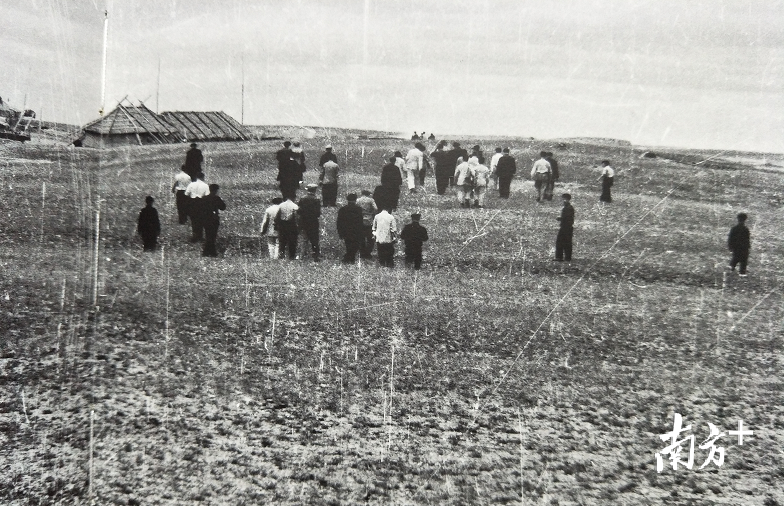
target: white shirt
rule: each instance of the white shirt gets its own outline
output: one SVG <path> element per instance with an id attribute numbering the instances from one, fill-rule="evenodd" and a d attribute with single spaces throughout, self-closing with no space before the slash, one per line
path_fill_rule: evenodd
<path id="1" fill-rule="evenodd" d="M 192 181 L 192 177 L 182 170 L 175 176 L 175 190 L 178 191 L 182 190 L 182 191 L 186 190 L 188 186 Z"/>
<path id="2" fill-rule="evenodd" d="M 486 166 L 480 164 L 472 165 L 472 169 L 475 181 L 474 182 L 474 186 L 479 187 L 487 187 L 490 171 Z"/>
<path id="3" fill-rule="evenodd" d="M 377 243 L 386 244 L 393 242 L 392 231 L 397 232 L 397 226 L 396 219 L 387 210 L 383 210 L 374 217 L 372 229 Z"/>
<path id="4" fill-rule="evenodd" d="M 209 187 L 206 183 L 199 179 L 190 183 L 187 187 L 185 191 L 185 195 L 194 198 L 199 198 L 204 197 L 210 194 Z"/>
<path id="5" fill-rule="evenodd" d="M 406 170 L 419 170 L 423 167 L 424 159 L 422 151 L 416 148 L 412 148 L 406 155 Z"/>
<path id="6" fill-rule="evenodd" d="M 550 163 L 543 158 L 539 158 L 533 165 L 531 173 L 531 177 L 534 177 L 536 173 L 551 173 L 551 167 Z"/>
<path id="7" fill-rule="evenodd" d="M 503 153 L 496 153 L 491 157 L 490 168 L 492 174 L 496 174 L 497 170 L 497 166 L 498 162 L 503 155 Z"/>
<path id="8" fill-rule="evenodd" d="M 606 176 L 610 178 L 614 178 L 614 168 L 613 170 L 611 166 L 608 166 L 604 167 L 602 172 L 602 176 Z"/>
<path id="9" fill-rule="evenodd" d="M 281 204 L 280 203 L 279 209 L 280 219 L 283 221 L 288 221 L 293 220 L 299 207 L 299 206 L 290 200 L 288 199 Z"/>
<path id="10" fill-rule="evenodd" d="M 267 226 L 267 230 L 266 235 L 269 237 L 278 237 L 278 232 L 275 228 L 274 223 L 275 218 L 279 210 L 279 204 L 273 204 L 266 209 L 264 215 L 263 220 L 261 226 L 261 230 L 264 230 L 265 225 Z"/>

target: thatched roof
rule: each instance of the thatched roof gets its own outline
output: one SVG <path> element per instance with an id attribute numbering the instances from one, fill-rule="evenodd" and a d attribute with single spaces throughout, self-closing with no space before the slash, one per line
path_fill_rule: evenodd
<path id="1" fill-rule="evenodd" d="M 252 138 L 251 133 L 242 125 L 224 112 L 186 112 L 175 111 L 171 112 L 164 112 L 160 115 L 174 128 L 189 141 L 232 140 L 248 140 Z"/>
<path id="2" fill-rule="evenodd" d="M 120 134 L 136 134 L 147 133 L 155 135 L 172 135 L 179 136 L 179 131 L 158 115 L 142 104 L 138 106 L 118 104 L 116 108 L 105 116 L 85 125 L 84 131 L 103 135 Z"/>

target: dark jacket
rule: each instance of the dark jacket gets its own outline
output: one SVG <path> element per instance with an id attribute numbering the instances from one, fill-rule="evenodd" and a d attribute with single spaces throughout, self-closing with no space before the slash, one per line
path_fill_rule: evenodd
<path id="1" fill-rule="evenodd" d="M 226 204 L 218 195 L 210 194 L 202 198 L 202 202 L 204 217 L 205 220 L 210 220 L 219 221 L 219 211 L 226 210 Z"/>
<path id="2" fill-rule="evenodd" d="M 428 241 L 428 234 L 426 228 L 422 226 L 417 222 L 413 222 L 404 226 L 400 237 L 405 243 L 405 251 L 416 251 L 421 250 L 423 242 Z"/>
<path id="3" fill-rule="evenodd" d="M 453 165 L 452 172 L 457 166 L 457 162 L 458 158 L 462 157 L 464 161 L 468 161 L 469 158 L 467 150 L 463 148 L 456 148 L 458 149 L 453 149 L 448 152 L 452 155 L 452 161 Z"/>
<path id="4" fill-rule="evenodd" d="M 509 178 L 510 180 L 517 171 L 515 158 L 508 154 L 504 154 L 498 161 L 496 169 L 497 174 L 500 179 L 504 179 Z"/>
<path id="5" fill-rule="evenodd" d="M 141 210 L 138 217 L 137 228 L 138 234 L 144 237 L 157 236 L 160 234 L 161 227 L 157 210 L 151 206 L 147 206 Z"/>
<path id="6" fill-rule="evenodd" d="M 748 229 L 745 225 L 739 223 L 730 230 L 728 238 L 728 248 L 733 251 L 748 251 L 750 248 L 750 233 Z"/>
<path id="7" fill-rule="evenodd" d="M 554 181 L 559 179 L 559 167 L 558 163 L 555 159 L 551 157 L 547 157 L 546 160 L 550 163 L 551 167 L 551 176 Z"/>
<path id="8" fill-rule="evenodd" d="M 575 211 L 573 207 L 570 203 L 564 205 L 561 211 L 561 215 L 558 219 L 560 222 L 560 229 L 569 229 L 573 228 L 573 226 L 575 215 Z"/>
<path id="9" fill-rule="evenodd" d="M 454 161 L 450 159 L 452 154 L 448 151 L 440 150 L 436 150 L 431 155 L 435 164 L 435 173 L 437 178 L 442 179 L 447 179 L 453 175 L 456 166 L 450 164 Z"/>
<path id="10" fill-rule="evenodd" d="M 337 230 L 340 238 L 346 240 L 358 240 L 363 237 L 364 230 L 363 225 L 363 219 L 362 208 L 351 202 L 339 209 L 337 216 Z"/>
<path id="11" fill-rule="evenodd" d="M 204 159 L 202 152 L 197 148 L 190 148 L 186 154 L 185 167 L 184 171 L 192 176 L 198 174 L 201 170 L 201 164 Z"/>
<path id="12" fill-rule="evenodd" d="M 300 219 L 300 224 L 301 228 L 318 226 L 318 220 L 321 214 L 321 202 L 315 195 L 307 194 L 300 199 L 298 203 L 299 208 L 297 212 Z"/>
<path id="13" fill-rule="evenodd" d="M 329 161 L 334 161 L 332 162 L 338 163 L 338 160 L 336 154 L 332 152 L 326 152 L 321 155 L 321 157 L 319 161 L 319 166 L 322 166 Z"/>
<path id="14" fill-rule="evenodd" d="M 402 178 L 400 174 L 400 169 L 393 163 L 388 163 L 382 168 L 381 179 L 381 185 L 387 187 L 399 187 L 403 183 Z"/>

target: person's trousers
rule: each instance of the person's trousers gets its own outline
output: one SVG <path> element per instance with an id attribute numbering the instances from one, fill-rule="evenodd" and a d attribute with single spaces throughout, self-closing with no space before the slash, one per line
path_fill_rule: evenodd
<path id="1" fill-rule="evenodd" d="M 511 182 L 512 178 L 503 178 L 499 177 L 498 181 L 499 197 L 504 198 L 509 198 Z"/>
<path id="2" fill-rule="evenodd" d="M 205 237 L 205 241 L 203 249 L 202 256 L 207 256 L 214 257 L 218 256 L 216 244 L 219 225 L 219 219 L 216 217 L 211 217 L 206 219 L 204 223 Z"/>
<path id="3" fill-rule="evenodd" d="M 363 224 L 363 240 L 361 245 L 360 254 L 362 258 L 370 258 L 375 244 L 375 239 L 373 235 L 372 228 L 372 224 Z"/>
<path id="4" fill-rule="evenodd" d="M 323 206 L 336 206 L 337 194 L 338 187 L 336 183 L 332 183 L 328 184 L 322 184 L 322 202 Z"/>
<path id="5" fill-rule="evenodd" d="M 420 186 L 424 187 L 425 183 L 425 181 L 426 171 L 424 167 L 419 171 L 419 180 Z"/>
<path id="6" fill-rule="evenodd" d="M 205 216 L 203 210 L 203 202 L 198 198 L 191 198 L 189 202 L 189 215 L 191 222 L 192 232 L 192 236 L 191 240 L 195 242 L 204 238 Z"/>
<path id="7" fill-rule="evenodd" d="M 319 229 L 318 224 L 314 225 L 303 226 L 301 232 L 303 239 L 303 245 L 301 253 L 304 258 L 306 244 L 309 243 L 311 248 L 313 260 L 318 260 L 320 252 L 319 245 Z"/>
<path id="8" fill-rule="evenodd" d="M 416 169 L 407 169 L 406 174 L 407 172 L 407 184 L 409 190 L 415 189 L 419 180 L 419 174 L 420 170 Z"/>
<path id="9" fill-rule="evenodd" d="M 297 249 L 298 231 L 296 225 L 283 222 L 279 229 L 279 258 L 284 259 L 288 250 L 288 258 L 292 259 L 296 258 Z"/>
<path id="10" fill-rule="evenodd" d="M 379 265 L 387 267 L 394 267 L 394 243 L 377 243 L 378 257 Z"/>
<path id="11" fill-rule="evenodd" d="M 449 185 L 449 177 L 445 177 L 447 178 L 436 178 L 436 186 L 437 192 L 440 196 L 441 195 L 445 194 L 446 190 Z"/>
<path id="12" fill-rule="evenodd" d="M 267 236 L 267 246 L 270 259 L 276 259 L 280 256 L 279 253 L 279 238 L 275 237 Z"/>
<path id="13" fill-rule="evenodd" d="M 560 260 L 571 261 L 572 253 L 572 246 L 573 228 L 560 228 L 556 240 L 556 247 L 555 256 L 556 260 Z"/>
<path id="14" fill-rule="evenodd" d="M 730 263 L 730 267 L 734 270 L 737 265 L 740 264 L 739 274 L 746 274 L 747 263 L 749 254 L 749 250 L 734 250 L 732 259 Z"/>
<path id="15" fill-rule="evenodd" d="M 158 234 L 144 234 L 140 237 L 142 237 L 143 243 L 143 247 L 144 251 L 155 251 L 157 244 L 157 240 Z"/>
<path id="16" fill-rule="evenodd" d="M 553 197 L 555 181 L 552 178 L 547 181 L 544 189 L 544 193 L 543 198 L 546 200 L 551 201 Z"/>
<path id="17" fill-rule="evenodd" d="M 484 206 L 484 202 L 487 190 L 487 187 L 483 186 L 479 186 L 474 188 L 475 203 L 479 206 Z"/>
<path id="18" fill-rule="evenodd" d="M 472 189 L 472 185 L 463 184 L 465 185 L 457 185 L 457 198 L 458 202 L 462 204 L 468 200 Z"/>
<path id="19" fill-rule="evenodd" d="M 176 190 L 176 204 L 178 215 L 178 220 L 179 224 L 185 224 L 188 219 L 188 205 L 190 197 L 186 196 L 184 190 Z"/>
<path id="20" fill-rule="evenodd" d="M 611 195 L 611 191 L 612 181 L 610 178 L 604 178 L 602 182 L 602 192 L 600 198 L 600 202 L 608 202 L 608 203 L 612 201 Z"/>
<path id="21" fill-rule="evenodd" d="M 412 247 L 406 248 L 405 253 L 405 265 L 409 267 L 412 263 L 415 270 L 419 270 L 421 268 L 422 258 L 422 250 L 421 246 L 419 247 Z"/>
<path id="22" fill-rule="evenodd" d="M 537 191 L 537 201 L 540 201 L 542 199 L 543 193 L 548 183 L 548 179 L 538 179 L 534 181 L 534 186 Z"/>
<path id="23" fill-rule="evenodd" d="M 350 239 L 344 239 L 346 249 L 346 253 L 342 260 L 345 263 L 355 263 L 357 254 L 361 248 L 362 242 L 361 238 L 352 238 Z"/>

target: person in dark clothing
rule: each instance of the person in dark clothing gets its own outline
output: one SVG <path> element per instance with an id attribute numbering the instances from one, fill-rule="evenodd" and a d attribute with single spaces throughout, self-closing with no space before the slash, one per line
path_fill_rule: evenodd
<path id="1" fill-rule="evenodd" d="M 204 173 L 200 173 L 192 177 L 192 182 L 186 187 L 185 196 L 189 198 L 188 205 L 188 215 L 191 221 L 192 233 L 191 242 L 197 242 L 202 240 L 204 236 L 204 221 L 206 212 L 203 203 L 203 198 L 209 194 L 209 186 L 203 181 L 204 177 Z"/>
<path id="2" fill-rule="evenodd" d="M 299 229 L 311 246 L 313 260 L 316 262 L 320 261 L 319 236 L 319 218 L 321 214 L 321 202 L 315 195 L 318 186 L 314 184 L 307 185 L 307 194 L 300 199 L 298 203 L 299 208 L 297 212 L 299 219 Z M 301 255 L 304 257 L 304 247 Z"/>
<path id="3" fill-rule="evenodd" d="M 422 255 L 422 247 L 424 242 L 428 240 L 427 229 L 419 224 L 421 216 L 418 212 L 411 215 L 412 222 L 403 227 L 400 238 L 404 241 L 405 245 L 404 249 L 405 253 L 405 265 L 408 266 L 412 264 L 415 270 L 421 269 Z"/>
<path id="4" fill-rule="evenodd" d="M 451 153 L 444 150 L 446 143 L 442 141 L 440 141 L 430 156 L 435 164 L 436 191 L 440 195 L 444 195 L 449 183 L 449 179 L 454 175 L 454 167 L 451 167 L 450 162 Z"/>
<path id="5" fill-rule="evenodd" d="M 186 158 L 184 166 L 185 171 L 188 175 L 193 176 L 199 174 L 202 170 L 201 165 L 204 159 L 202 151 L 198 149 L 196 143 L 192 143 L 186 154 Z"/>
<path id="6" fill-rule="evenodd" d="M 469 157 L 473 156 L 478 158 L 479 162 L 480 165 L 484 165 L 485 162 L 485 158 L 480 146 L 476 145 L 472 147 L 472 152 L 469 156 Z M 466 160 L 468 159 L 467 157 Z"/>
<path id="7" fill-rule="evenodd" d="M 499 197 L 504 198 L 509 198 L 511 182 L 516 171 L 516 161 L 510 154 L 509 148 L 505 148 L 503 151 L 503 155 L 499 158 L 496 169 L 498 180 Z"/>
<path id="8" fill-rule="evenodd" d="M 391 210 L 396 210 L 398 205 L 400 193 L 400 187 L 403 182 L 399 167 L 395 163 L 397 158 L 393 157 L 389 158 L 389 163 L 383 166 L 381 176 L 381 185 L 384 187 L 384 191 L 387 195 L 387 200 L 391 205 Z M 380 203 L 379 208 L 384 208 Z"/>
<path id="9" fill-rule="evenodd" d="M 137 226 L 137 231 L 143 241 L 144 247 L 144 251 L 155 251 L 157 244 L 157 240 L 161 230 L 159 218 L 157 210 L 153 207 L 154 199 L 152 196 L 145 197 L 146 207 L 141 210 L 138 217 Z"/>
<path id="10" fill-rule="evenodd" d="M 297 161 L 290 158 L 287 161 L 283 162 L 279 170 L 279 174 L 278 178 L 280 191 L 283 198 L 288 199 L 295 200 L 297 191 L 301 175 L 299 171 L 300 167 Z"/>
<path id="11" fill-rule="evenodd" d="M 607 159 L 602 162 L 603 169 L 600 178 L 602 181 L 602 192 L 600 196 L 600 201 L 603 202 L 609 203 L 612 201 L 611 192 L 611 188 L 614 182 L 614 169 L 610 165 L 610 163 Z"/>
<path id="12" fill-rule="evenodd" d="M 423 164 L 421 169 L 419 172 L 419 182 L 420 186 L 424 187 L 426 174 L 428 171 L 432 171 L 431 164 L 426 152 L 423 152 Z"/>
<path id="13" fill-rule="evenodd" d="M 364 238 L 363 215 L 362 208 L 356 204 L 357 198 L 357 194 L 351 193 L 347 195 L 347 204 L 339 209 L 337 216 L 337 229 L 339 237 L 345 242 L 346 249 L 346 253 L 342 260 L 343 263 L 355 263 L 357 254 L 363 243 Z"/>
<path id="14" fill-rule="evenodd" d="M 564 204 L 560 215 L 557 219 L 560 223 L 560 225 L 556 240 L 556 244 L 555 261 L 565 261 L 570 262 L 572 255 L 572 246 L 573 228 L 575 213 L 574 209 L 571 204 L 571 195 L 567 193 L 562 195 L 563 202 Z"/>
<path id="15" fill-rule="evenodd" d="M 210 193 L 203 198 L 205 241 L 202 256 L 217 257 L 218 255 L 216 246 L 219 223 L 219 211 L 226 210 L 226 203 L 218 196 L 219 184 L 209 184 Z"/>
<path id="16" fill-rule="evenodd" d="M 551 176 L 545 187 L 543 198 L 547 200 L 551 201 L 553 197 L 554 189 L 555 182 L 559 179 L 559 167 L 558 163 L 554 158 L 553 152 L 547 152 L 545 159 L 550 163 L 551 169 Z"/>
<path id="17" fill-rule="evenodd" d="M 287 140 L 283 144 L 283 148 L 276 152 L 276 158 L 278 165 L 278 176 L 277 180 L 279 181 L 283 170 L 285 165 L 291 158 L 292 153 L 290 148 L 291 142 Z"/>
<path id="18" fill-rule="evenodd" d="M 329 161 L 333 161 L 334 163 L 338 163 L 337 155 L 333 152 L 333 148 L 331 144 L 325 145 L 325 152 L 321 156 L 319 162 L 319 167 L 323 167 L 325 163 Z"/>
<path id="19" fill-rule="evenodd" d="M 187 223 L 189 198 L 185 195 L 185 191 L 190 183 L 192 182 L 192 177 L 187 173 L 185 165 L 183 165 L 180 172 L 175 177 L 175 182 L 172 188 L 172 192 L 175 193 L 176 202 L 176 206 L 178 214 L 178 220 L 179 224 L 183 224 Z"/>
<path id="20" fill-rule="evenodd" d="M 739 213 L 737 216 L 738 223 L 730 230 L 728 237 L 728 248 L 733 254 L 730 264 L 731 271 L 735 271 L 735 267 L 740 263 L 739 276 L 746 276 L 746 272 L 750 246 L 750 232 L 745 224 L 748 217 L 745 213 Z"/>

